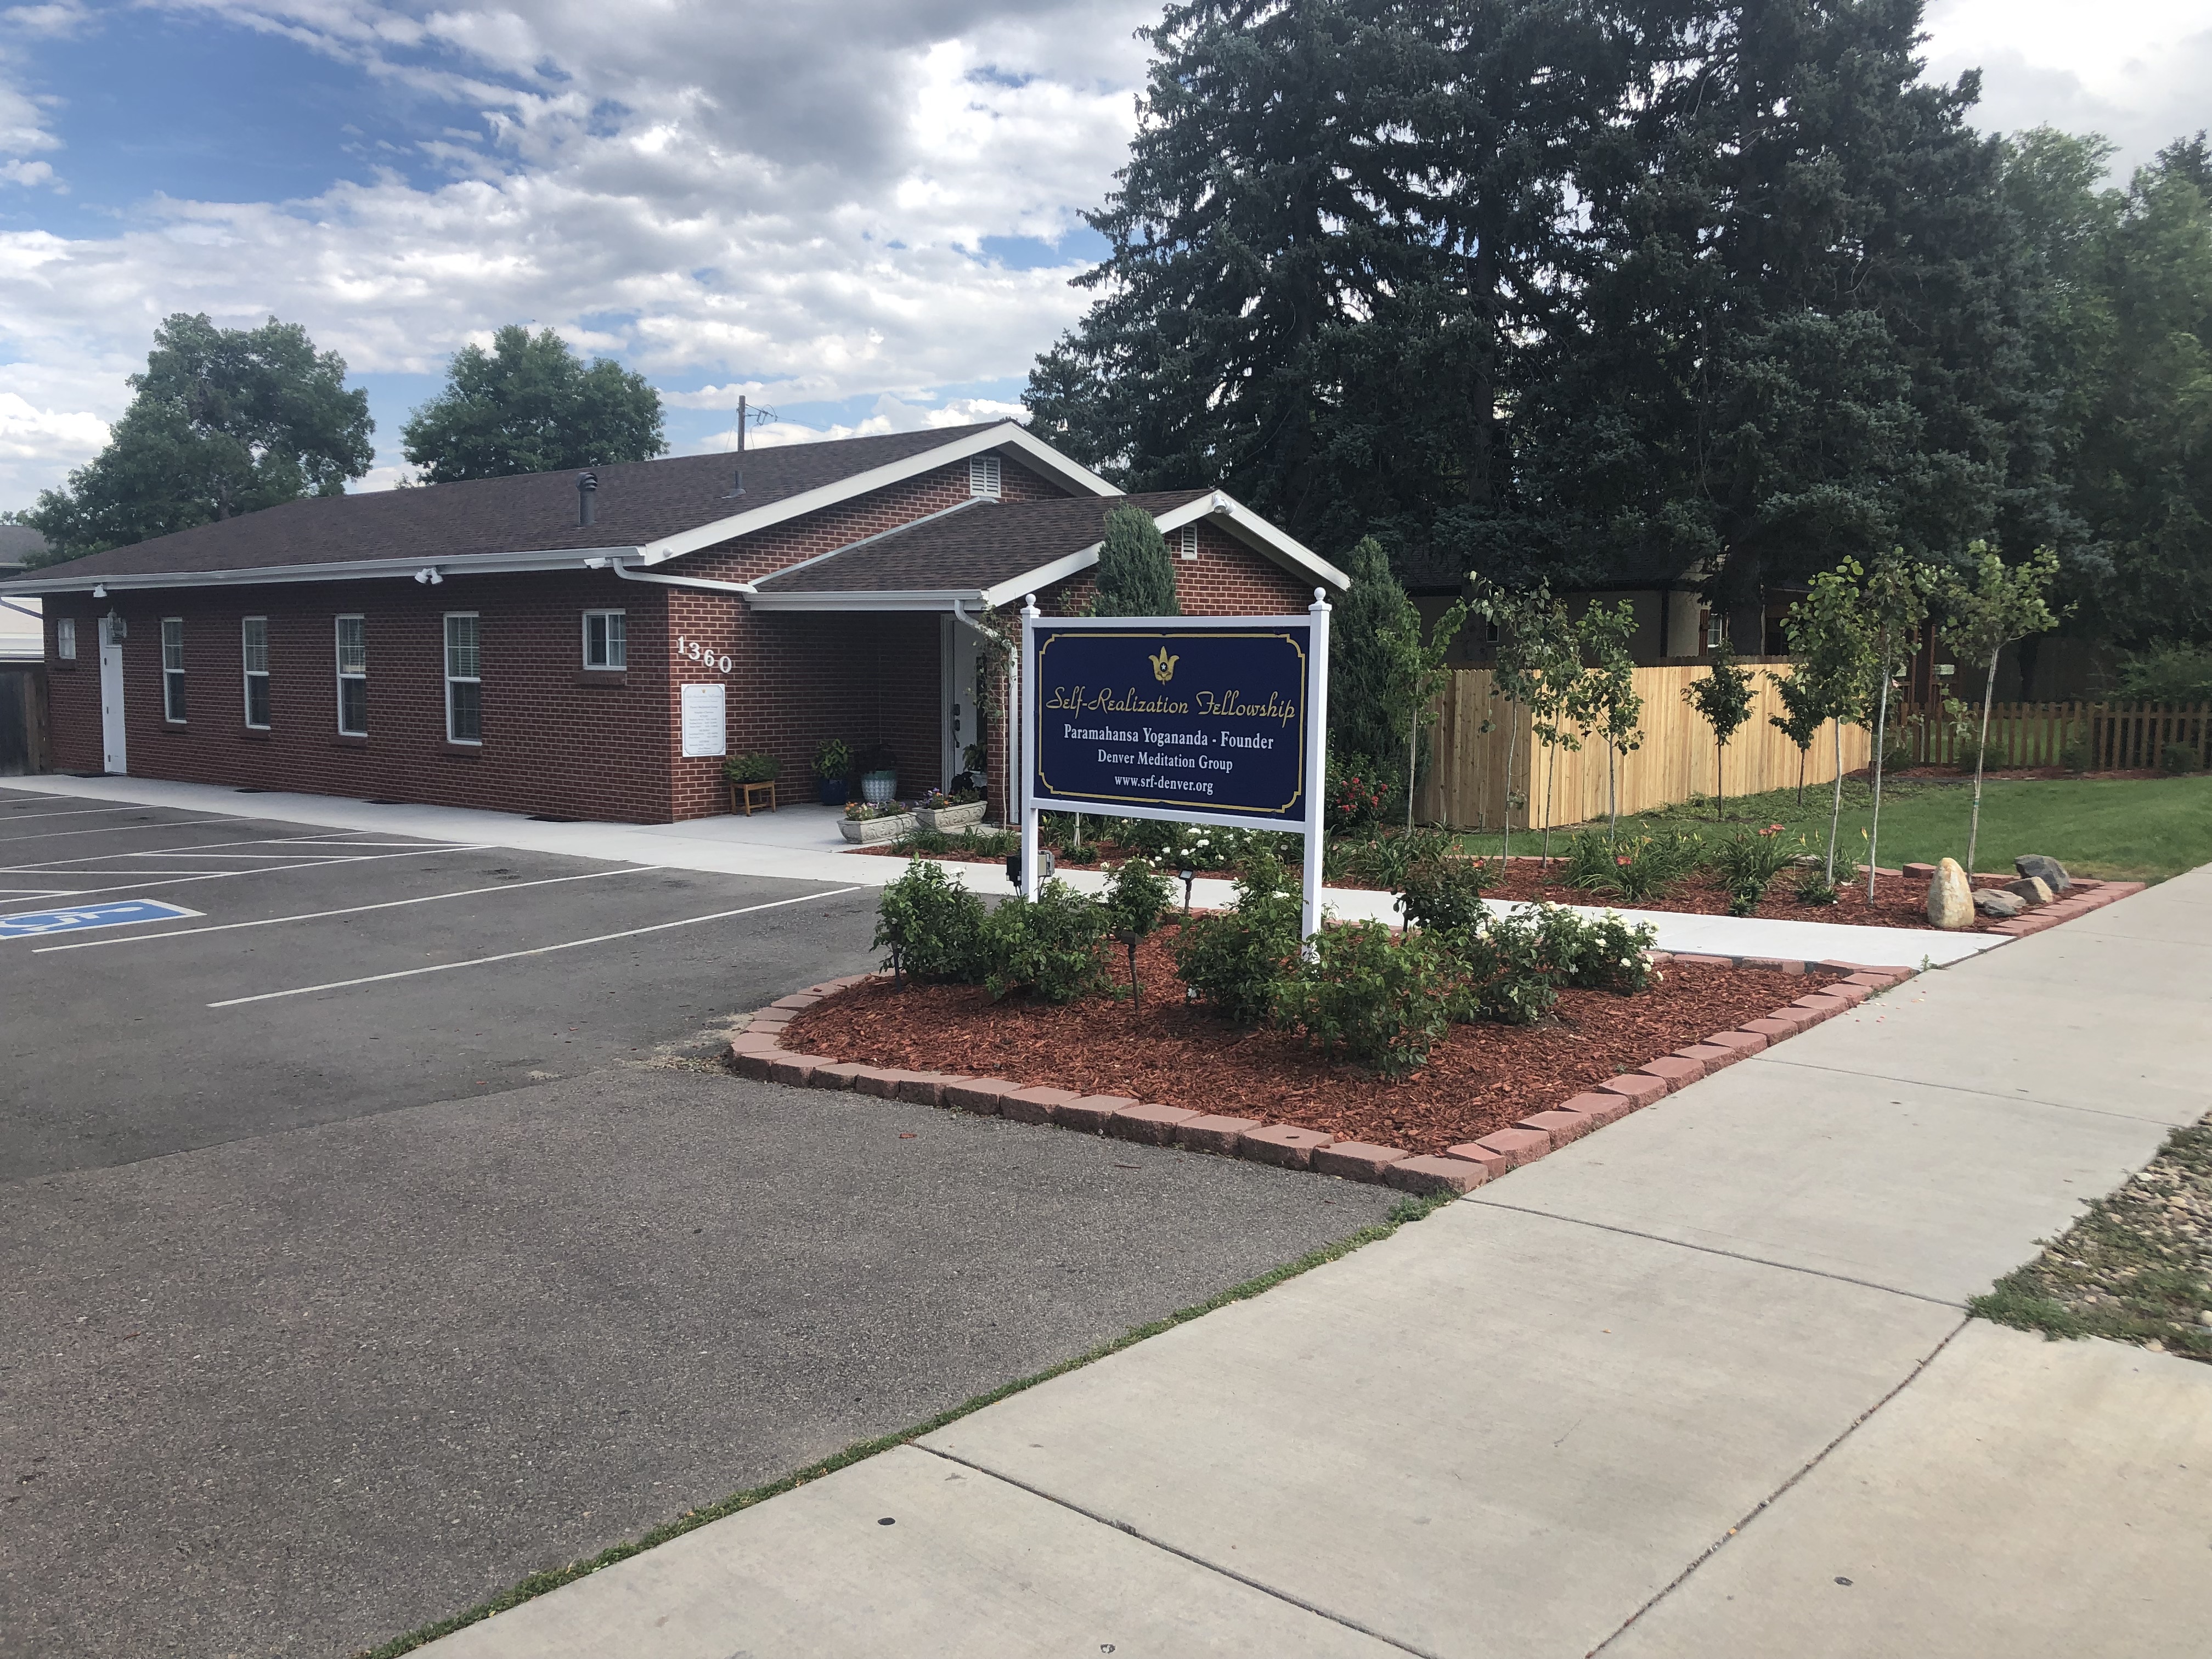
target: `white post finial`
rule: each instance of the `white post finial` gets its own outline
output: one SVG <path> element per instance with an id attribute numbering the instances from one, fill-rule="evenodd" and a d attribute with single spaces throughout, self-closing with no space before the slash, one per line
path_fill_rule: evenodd
<path id="1" fill-rule="evenodd" d="M 1020 614 L 1025 617 L 1034 617 L 1041 615 L 1036 601 L 1036 595 L 1033 592 L 1026 595 L 1024 607 Z"/>
<path id="2" fill-rule="evenodd" d="M 1316 587 L 1314 591 L 1314 604 L 1309 607 L 1310 612 L 1328 612 L 1331 608 L 1327 600 L 1324 588 Z"/>

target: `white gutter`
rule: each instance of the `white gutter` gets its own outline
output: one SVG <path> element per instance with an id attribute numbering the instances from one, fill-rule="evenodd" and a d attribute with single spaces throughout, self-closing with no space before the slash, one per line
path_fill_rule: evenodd
<path id="1" fill-rule="evenodd" d="M 678 577 L 639 571 L 617 561 L 595 559 L 585 561 L 586 568 L 590 569 L 610 568 L 619 577 L 626 580 L 677 587 L 732 593 L 749 599 L 754 595 L 750 584 L 691 577 Z"/>
<path id="2" fill-rule="evenodd" d="M 564 571 L 604 568 L 620 557 L 641 557 L 642 549 L 629 546 L 557 551 L 541 550 L 426 558 L 387 559 L 193 572 L 57 575 L 0 585 L 0 595 L 87 592 L 101 586 L 111 592 L 206 586 L 234 586 L 410 577 L 424 569 L 436 569 L 442 576 Z"/>

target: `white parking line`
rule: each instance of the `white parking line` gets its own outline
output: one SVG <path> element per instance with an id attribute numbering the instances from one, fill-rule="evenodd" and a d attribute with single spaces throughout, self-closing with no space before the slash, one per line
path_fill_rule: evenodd
<path id="1" fill-rule="evenodd" d="M 21 836 L 0 836 L 0 846 L 9 846 L 21 842 L 104 833 L 121 833 L 141 830 L 193 827 L 207 823 L 251 821 L 247 815 L 213 815 L 206 817 L 187 820 L 165 820 L 161 822 L 39 832 Z M 0 825 L 11 821 L 0 817 Z"/>
<path id="2" fill-rule="evenodd" d="M 48 812 L 15 813 L 0 812 L 0 823 L 56 817 L 97 815 L 125 811 L 154 811 L 166 809 L 132 805 L 100 808 L 82 808 Z"/>
<path id="3" fill-rule="evenodd" d="M 331 917 L 442 901 L 464 896 L 515 891 L 524 888 L 659 871 L 665 866 L 637 866 L 592 872 L 581 874 L 505 884 L 327 910 L 122 938 L 106 939 L 69 945 L 33 948 L 33 955 L 118 944 L 141 944 L 149 941 Z"/>
<path id="4" fill-rule="evenodd" d="M 447 971 L 456 969 L 489 964 L 573 949 L 738 916 L 867 890 L 856 885 L 584 939 L 471 959 L 281 990 L 208 1003 L 210 1009 L 219 1009 Z"/>
<path id="5" fill-rule="evenodd" d="M 214 843 L 181 844 L 172 848 L 115 851 L 103 854 L 35 860 L 15 865 L 0 865 L 0 873 L 34 872 L 58 866 L 94 863 L 102 860 L 151 856 L 199 854 L 231 848 L 304 847 L 313 848 L 324 844 L 321 837 L 313 836 L 248 838 Z"/>
<path id="6" fill-rule="evenodd" d="M 210 872 L 193 874 L 148 876 L 142 872 L 133 880 L 89 889 L 63 890 L 70 896 L 86 896 L 104 892 L 137 891 L 197 882 L 329 868 L 362 862 L 379 861 L 440 853 L 493 850 L 489 845 L 427 848 L 403 853 L 349 856 L 314 861 L 265 866 L 258 869 Z M 56 871 L 51 873 L 80 874 L 88 872 Z"/>

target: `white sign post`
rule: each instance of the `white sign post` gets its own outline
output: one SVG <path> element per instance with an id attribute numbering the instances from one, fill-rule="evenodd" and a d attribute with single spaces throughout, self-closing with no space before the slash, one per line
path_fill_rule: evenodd
<path id="1" fill-rule="evenodd" d="M 1043 619 L 1031 594 L 1022 611 L 1023 635 L 1017 676 L 1020 892 L 1033 901 L 1041 888 L 1039 823 L 1046 806 L 1113 815 L 1304 833 L 1302 934 L 1309 939 L 1320 930 L 1325 824 L 1325 771 L 1330 605 L 1319 588 L 1305 616 Z M 1121 678 L 1133 637 L 1158 649 L 1135 671 L 1141 690 Z M 1040 660 L 1047 651 L 1080 665 L 1048 676 Z M 1048 735 L 1042 726 L 1048 697 L 1057 727 Z M 1295 741 L 1295 757 L 1279 745 Z"/>

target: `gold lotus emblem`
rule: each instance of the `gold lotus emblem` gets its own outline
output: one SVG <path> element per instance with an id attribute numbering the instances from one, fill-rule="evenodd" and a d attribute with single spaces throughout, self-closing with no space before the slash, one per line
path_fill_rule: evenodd
<path id="1" fill-rule="evenodd" d="M 1172 678 L 1179 657 L 1170 654 L 1164 645 L 1156 654 L 1147 659 L 1151 665 L 1157 681 L 1162 684 L 1169 683 Z"/>

